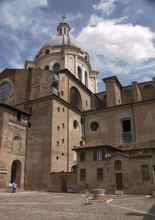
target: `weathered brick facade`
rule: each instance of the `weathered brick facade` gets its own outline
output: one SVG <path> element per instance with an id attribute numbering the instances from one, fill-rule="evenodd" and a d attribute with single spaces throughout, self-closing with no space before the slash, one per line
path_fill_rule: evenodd
<path id="1" fill-rule="evenodd" d="M 63 20 L 58 27 L 58 36 L 50 40 L 41 47 L 34 61 L 25 61 L 25 69 L 5 69 L 0 75 L 0 119 L 0 188 L 6 188 L 10 181 L 16 181 L 20 188 L 36 190 L 61 190 L 63 185 L 68 181 L 73 188 L 74 183 L 76 189 L 82 190 L 84 182 L 88 180 L 92 188 L 105 188 L 107 193 L 114 193 L 116 190 L 116 177 L 122 176 L 123 187 L 124 193 L 149 193 L 153 188 L 153 184 L 154 178 L 151 172 L 152 167 L 155 163 L 155 152 L 154 148 L 155 132 L 155 78 L 149 82 L 138 84 L 134 81 L 131 86 L 123 87 L 115 76 L 103 79 L 106 85 L 106 91 L 97 94 L 97 78 L 98 72 L 91 69 L 88 53 L 76 42 L 69 36 L 70 26 Z M 94 161 L 92 158 L 92 144 L 94 149 L 103 148 L 106 146 L 106 165 L 105 158 L 101 161 Z M 113 164 L 115 160 L 121 160 L 122 164 L 122 169 L 121 174 L 117 175 L 114 169 Z M 141 181 L 140 173 L 141 165 L 144 173 L 149 170 L 150 179 L 146 181 Z M 86 149 L 86 161 L 77 160 L 77 152 Z M 81 181 L 79 175 L 86 175 L 87 178 Z M 99 181 L 95 181 L 98 174 Z M 100 145 L 94 144 L 100 141 Z M 137 149 L 137 143 L 141 143 Z M 79 186 L 76 186 L 76 178 Z M 129 144 L 129 146 L 124 146 L 124 144 Z M 134 178 L 134 183 L 130 180 Z M 77 170 L 77 178 L 75 172 Z"/>

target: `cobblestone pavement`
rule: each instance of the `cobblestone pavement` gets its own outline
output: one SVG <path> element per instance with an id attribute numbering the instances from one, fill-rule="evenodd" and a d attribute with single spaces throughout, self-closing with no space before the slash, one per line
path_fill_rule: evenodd
<path id="1" fill-rule="evenodd" d="M 155 220 L 155 198 L 151 197 L 134 195 L 125 195 L 119 196 L 109 195 L 105 195 L 105 201 L 94 201 L 90 200 L 88 205 L 83 194 L 56 193 L 36 192 L 21 192 L 16 194 L 6 193 L 0 193 L 0 220 L 87 220 L 85 219 L 94 220 L 124 220 L 128 219 L 137 220 Z M 108 199 L 113 199 L 113 201 L 109 203 L 104 202 Z"/>

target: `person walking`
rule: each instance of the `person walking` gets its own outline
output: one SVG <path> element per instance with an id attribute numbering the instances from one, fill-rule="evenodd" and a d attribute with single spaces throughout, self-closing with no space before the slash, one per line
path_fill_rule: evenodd
<path id="1" fill-rule="evenodd" d="M 16 193 L 17 184 L 14 182 L 13 181 L 12 188 L 12 193 Z"/>
<path id="2" fill-rule="evenodd" d="M 8 186 L 8 192 L 12 192 L 11 191 L 12 186 L 11 181 Z"/>

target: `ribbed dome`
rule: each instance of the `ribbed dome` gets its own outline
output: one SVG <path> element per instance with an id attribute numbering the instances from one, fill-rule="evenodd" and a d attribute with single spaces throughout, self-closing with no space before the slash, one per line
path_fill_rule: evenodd
<path id="1" fill-rule="evenodd" d="M 49 40 L 42 46 L 41 47 L 38 52 L 38 55 L 43 49 L 44 48 L 48 46 L 54 47 L 55 46 L 61 46 L 65 45 L 72 46 L 79 48 L 84 52 L 84 49 L 83 48 L 78 41 L 76 41 L 73 37 L 66 35 L 63 35 L 59 36 L 52 38 Z"/>

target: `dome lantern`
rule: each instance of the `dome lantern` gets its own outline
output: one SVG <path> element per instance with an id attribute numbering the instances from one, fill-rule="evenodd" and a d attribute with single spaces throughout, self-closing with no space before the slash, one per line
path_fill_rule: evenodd
<path id="1" fill-rule="evenodd" d="M 65 15 L 63 15 L 63 17 L 62 22 L 60 22 L 57 28 L 58 34 L 58 36 L 66 35 L 69 36 L 70 28 L 68 24 L 65 20 Z"/>

